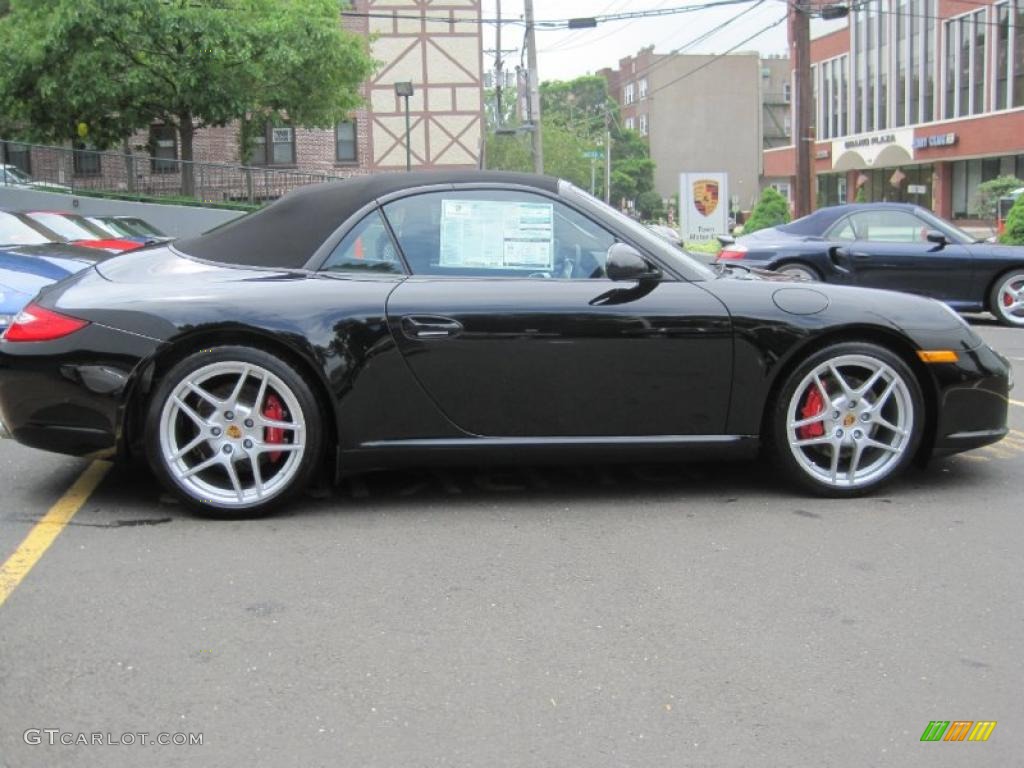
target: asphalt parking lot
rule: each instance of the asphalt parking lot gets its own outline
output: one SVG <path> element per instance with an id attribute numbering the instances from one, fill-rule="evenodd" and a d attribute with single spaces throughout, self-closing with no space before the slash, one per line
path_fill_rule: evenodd
<path id="1" fill-rule="evenodd" d="M 115 467 L 0 607 L 0 766 L 627 766 L 1024 765 L 1024 522 L 1020 494 L 1024 457 L 1024 405 L 1011 405 L 1012 435 L 1003 443 L 917 469 L 879 495 L 849 503 L 797 496 L 755 464 L 458 470 L 367 475 L 344 483 L 328 498 L 307 498 L 276 518 L 219 523 L 191 517 L 140 473 Z M 0 447 L 0 561 L 6 560 L 87 466 L 87 462 L 36 452 L 4 440 Z M 922 732 L 931 720 L 998 721 L 985 743 L 921 743 Z M 1014 361 L 1017 382 L 1024 380 L 1024 331 L 999 328 L 981 319 L 979 332 Z M 118 744 L 61 744 L 97 734 Z M 151 744 L 161 734 L 202 744 Z"/>

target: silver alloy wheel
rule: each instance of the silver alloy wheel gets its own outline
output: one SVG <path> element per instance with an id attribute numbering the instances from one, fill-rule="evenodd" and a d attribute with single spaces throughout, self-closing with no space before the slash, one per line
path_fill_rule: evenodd
<path id="1" fill-rule="evenodd" d="M 869 355 L 851 354 L 832 358 L 817 366 L 805 376 L 790 399 L 786 410 L 787 442 L 799 466 L 815 480 L 829 486 L 845 488 L 859 488 L 879 481 L 896 468 L 910 445 L 915 423 L 914 403 L 907 384 L 899 373 L 883 361 Z"/>
<path id="2" fill-rule="evenodd" d="M 788 264 L 781 267 L 777 270 L 780 274 L 788 275 L 812 282 L 816 282 L 820 279 L 816 273 L 810 268 L 797 264 Z"/>
<path id="3" fill-rule="evenodd" d="M 217 506 L 240 509 L 264 502 L 285 490 L 299 470 L 305 449 L 306 424 L 297 397 L 280 378 L 257 364 L 228 361 L 209 364 L 191 373 L 172 390 L 162 408 L 160 423 L 160 444 L 162 457 L 172 478 L 191 498 Z M 276 403 L 286 416 L 281 420 L 264 415 L 268 403 Z"/>
<path id="4" fill-rule="evenodd" d="M 1000 286 L 996 293 L 997 311 L 1006 321 L 1015 325 L 1024 325 L 1024 274 L 1017 272 L 1007 277 Z"/>

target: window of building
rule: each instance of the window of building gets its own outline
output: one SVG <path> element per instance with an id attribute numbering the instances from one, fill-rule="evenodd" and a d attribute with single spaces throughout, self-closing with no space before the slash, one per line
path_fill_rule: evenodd
<path id="1" fill-rule="evenodd" d="M 1014 107 L 1024 106 L 1024 0 L 1015 0 L 1015 6 L 1012 39 L 1013 82 L 1012 87 L 1012 103 Z"/>
<path id="2" fill-rule="evenodd" d="M 277 126 L 268 122 L 262 134 L 255 137 L 252 142 L 251 163 L 255 165 L 294 165 L 296 161 L 295 133 L 293 126 Z"/>
<path id="3" fill-rule="evenodd" d="M 640 79 L 638 84 L 639 98 L 644 100 L 647 96 L 648 90 L 648 82 L 647 78 Z"/>
<path id="4" fill-rule="evenodd" d="M 995 79 L 994 110 L 1004 109 L 1013 101 L 1010 92 L 1012 58 L 1010 54 L 1010 24 L 1011 20 L 1009 3 L 1002 3 L 995 6 L 994 11 L 996 28 L 994 32 L 995 60 L 994 81 Z"/>
<path id="5" fill-rule="evenodd" d="M 985 112 L 986 59 L 988 30 L 986 9 L 960 16 L 944 23 L 945 97 L 944 114 L 948 119 Z"/>
<path id="6" fill-rule="evenodd" d="M 357 127 L 355 121 L 344 121 L 337 124 L 335 133 L 336 153 L 336 162 L 357 162 Z"/>
<path id="7" fill-rule="evenodd" d="M 624 88 L 624 103 L 628 105 L 628 104 L 632 104 L 635 100 L 635 83 L 630 82 Z"/>
<path id="8" fill-rule="evenodd" d="M 173 173 L 178 171 L 178 164 L 177 131 L 173 126 L 163 125 L 154 125 L 150 127 L 149 146 L 151 158 L 150 165 L 152 173 Z"/>
<path id="9" fill-rule="evenodd" d="M 321 267 L 321 271 L 332 272 L 365 272 L 401 274 L 404 270 L 396 248 L 379 212 L 375 211 L 368 215 L 345 236 Z"/>
<path id="10" fill-rule="evenodd" d="M 77 176 L 97 176 L 102 173 L 101 156 L 99 152 L 92 150 L 90 145 L 82 142 L 75 142 L 73 153 L 73 173 Z"/>
<path id="11" fill-rule="evenodd" d="M 629 130 L 635 130 L 635 121 L 633 117 L 626 117 L 624 123 L 624 127 Z"/>
<path id="12" fill-rule="evenodd" d="M 817 113 L 816 135 L 819 140 L 839 137 L 847 134 L 847 106 L 849 95 L 847 91 L 847 69 L 849 65 L 849 55 L 844 55 L 820 63 L 814 76 L 815 92 L 815 100 L 817 104 Z"/>
<path id="13" fill-rule="evenodd" d="M 790 82 L 783 82 L 783 101 L 786 103 L 790 103 L 791 99 L 791 93 L 792 87 Z"/>
<path id="14" fill-rule="evenodd" d="M 574 279 L 603 278 L 606 253 L 616 239 L 594 221 L 559 202 L 543 196 L 526 192 L 495 190 L 455 190 L 418 195 L 397 200 L 384 206 L 384 213 L 394 232 L 413 274 L 490 278 L 494 277 Z"/>
<path id="15" fill-rule="evenodd" d="M 786 137 L 790 137 L 792 133 L 792 120 L 790 115 L 786 114 L 783 118 L 783 135 Z"/>
<path id="16" fill-rule="evenodd" d="M 639 123 L 639 132 L 641 136 L 648 136 L 648 114 L 641 114 L 638 119 Z"/>

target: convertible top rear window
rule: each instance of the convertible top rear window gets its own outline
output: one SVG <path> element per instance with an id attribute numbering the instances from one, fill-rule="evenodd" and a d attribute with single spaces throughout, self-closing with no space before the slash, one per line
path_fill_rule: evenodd
<path id="1" fill-rule="evenodd" d="M 266 208 L 235 220 L 195 238 L 178 241 L 174 247 L 180 252 L 209 261 L 247 266 L 295 269 L 304 267 L 317 250 L 340 225 L 374 199 L 405 189 L 458 183 L 517 184 L 556 191 L 557 179 L 522 174 L 479 171 L 458 172 L 412 172 L 390 173 L 312 185 L 295 190 Z"/>

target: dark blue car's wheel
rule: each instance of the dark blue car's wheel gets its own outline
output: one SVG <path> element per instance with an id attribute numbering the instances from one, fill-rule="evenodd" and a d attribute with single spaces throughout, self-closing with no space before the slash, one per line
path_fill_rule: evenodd
<path id="1" fill-rule="evenodd" d="M 990 297 L 990 310 L 1002 324 L 1017 327 L 1024 327 L 1024 270 L 1015 270 L 999 277 L 993 287 Z"/>
<path id="2" fill-rule="evenodd" d="M 822 277 L 815 268 L 801 263 L 791 262 L 780 265 L 775 271 L 793 277 L 807 281 L 816 282 L 821 281 Z"/>

